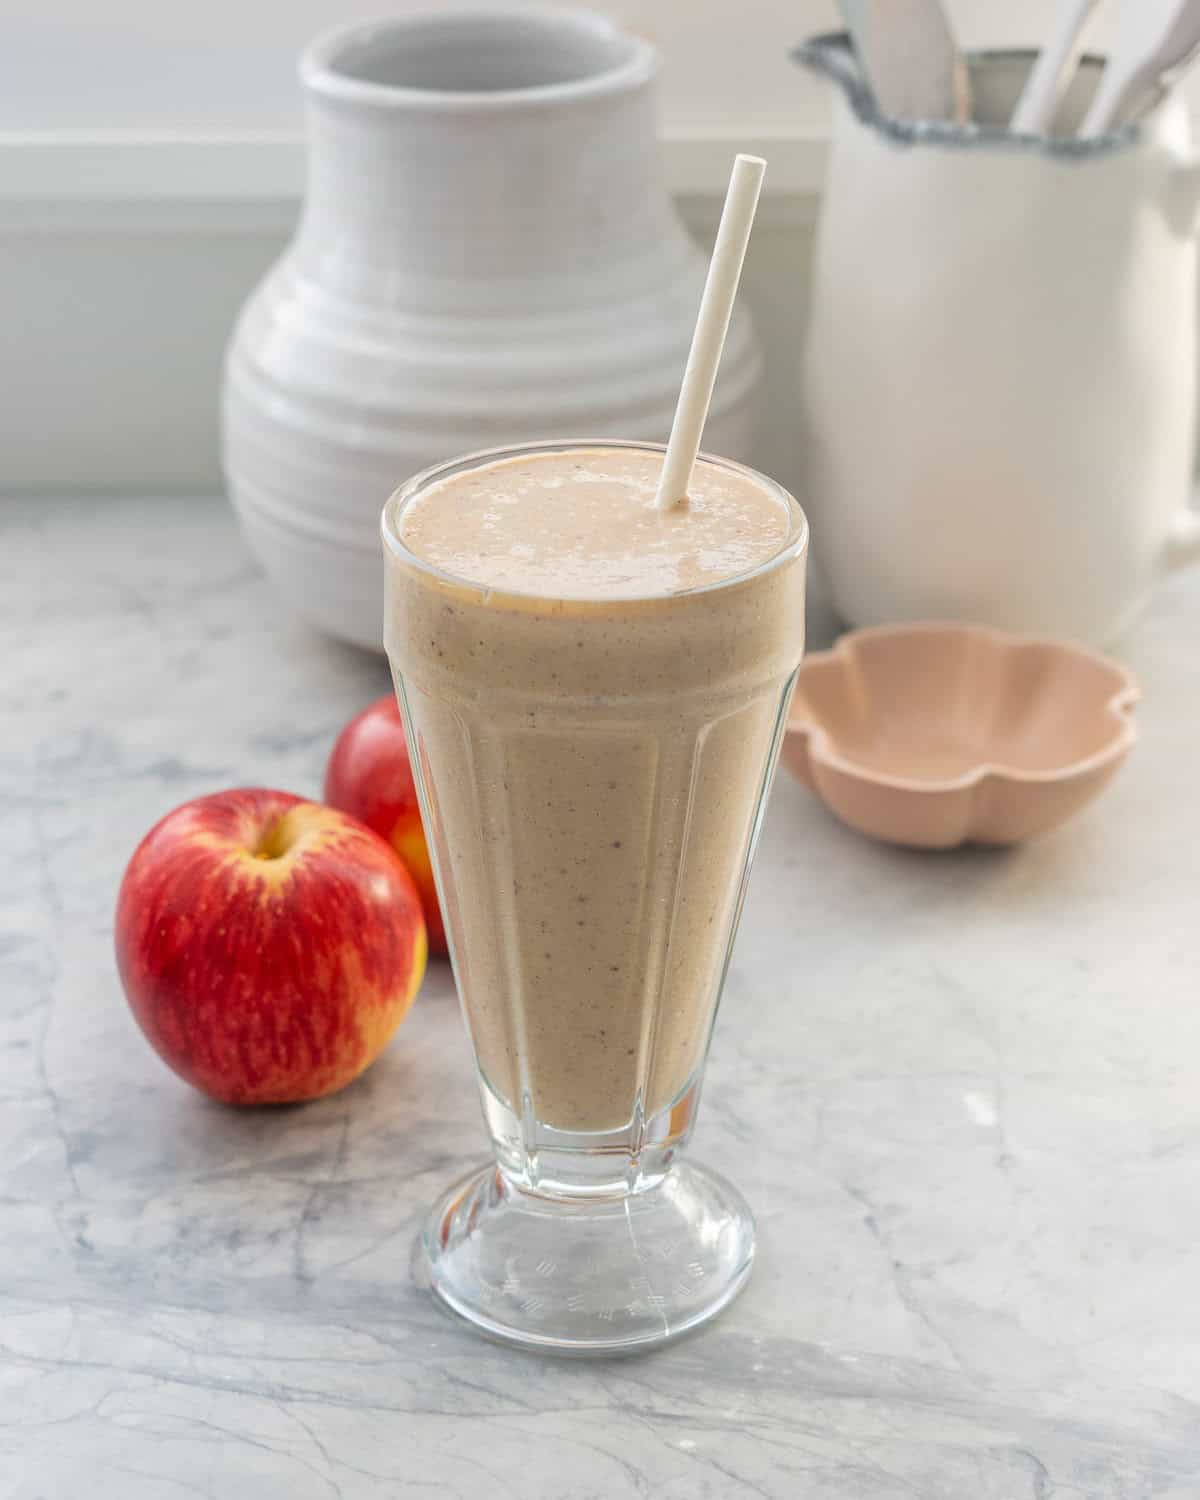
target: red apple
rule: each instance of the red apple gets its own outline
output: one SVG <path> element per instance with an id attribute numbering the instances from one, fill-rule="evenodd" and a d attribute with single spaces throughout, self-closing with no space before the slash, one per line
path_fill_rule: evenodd
<path id="1" fill-rule="evenodd" d="M 404 729 L 395 697 L 390 694 L 376 700 L 349 721 L 338 736 L 326 767 L 324 801 L 360 820 L 396 848 L 413 877 L 422 900 L 431 952 L 445 956 L 447 947 Z"/>
<path id="2" fill-rule="evenodd" d="M 405 867 L 384 841 L 345 814 L 274 790 L 246 789 L 219 793 L 185 804 L 163 818 L 142 840 L 125 871 L 118 898 L 114 931 L 118 969 L 133 1014 L 150 1043 L 180 1076 L 211 1097 L 234 1104 L 296 1102 L 333 1092 L 353 1080 L 377 1057 L 409 1009 L 424 973 L 427 939 L 418 895 Z"/>

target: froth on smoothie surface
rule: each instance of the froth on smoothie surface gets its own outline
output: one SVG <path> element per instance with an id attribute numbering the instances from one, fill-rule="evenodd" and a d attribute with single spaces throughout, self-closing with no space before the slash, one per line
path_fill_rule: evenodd
<path id="1" fill-rule="evenodd" d="M 751 570 L 778 552 L 788 537 L 791 521 L 785 500 L 752 477 L 702 460 L 696 465 L 687 498 L 668 511 L 656 510 L 654 498 L 662 460 L 660 453 L 622 449 L 582 448 L 500 459 L 435 482 L 406 506 L 399 527 L 403 542 L 417 557 L 459 578 L 495 589 L 555 598 L 617 598 L 669 594 L 709 584 Z"/>

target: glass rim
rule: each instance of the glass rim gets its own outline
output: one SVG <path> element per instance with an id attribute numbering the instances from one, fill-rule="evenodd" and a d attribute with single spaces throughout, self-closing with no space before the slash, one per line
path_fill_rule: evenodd
<path id="1" fill-rule="evenodd" d="M 648 604 L 694 598 L 735 587 L 773 571 L 804 552 L 811 534 L 807 516 L 795 497 L 781 484 L 748 465 L 701 450 L 697 461 L 745 475 L 782 499 L 791 520 L 790 530 L 778 549 L 750 568 L 679 591 L 614 595 L 559 595 L 504 587 L 493 588 L 484 581 L 438 567 L 410 549 L 401 538 L 399 523 L 406 507 L 433 484 L 452 475 L 502 460 L 538 454 L 597 448 L 665 453 L 665 443 L 611 438 L 565 438 L 506 444 L 464 454 L 428 467 L 409 478 L 390 495 L 381 511 L 380 528 L 384 550 L 421 573 L 457 588 L 486 593 L 491 600 L 509 598 L 605 608 L 622 605 Z"/>

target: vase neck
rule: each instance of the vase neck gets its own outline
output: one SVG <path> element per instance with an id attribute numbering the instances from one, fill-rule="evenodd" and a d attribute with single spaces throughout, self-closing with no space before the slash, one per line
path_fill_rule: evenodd
<path id="1" fill-rule="evenodd" d="M 304 216 L 292 256 L 303 276 L 333 294 L 419 312 L 477 311 L 481 315 L 535 316 L 540 303 L 568 307 L 626 287 L 649 288 L 666 261 L 675 262 L 684 238 L 659 181 L 653 90 L 658 56 L 649 44 L 587 9 L 541 8 L 492 0 L 476 11 L 430 12 L 346 27 L 312 44 L 301 63 L 310 124 L 309 180 Z"/>
<path id="2" fill-rule="evenodd" d="M 678 230 L 661 182 L 651 88 L 647 86 L 618 95 L 536 107 L 386 111 L 318 100 L 311 105 L 308 193 L 296 252 L 307 270 L 324 282 L 371 267 L 375 276 L 413 285 L 485 278 L 495 285 L 575 272 L 583 277 L 606 267 L 619 275 L 621 266 L 652 256 Z"/>

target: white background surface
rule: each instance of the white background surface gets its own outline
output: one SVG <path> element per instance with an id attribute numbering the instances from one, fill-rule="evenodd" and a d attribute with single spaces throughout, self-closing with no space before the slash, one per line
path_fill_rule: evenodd
<path id="1" fill-rule="evenodd" d="M 299 101 L 293 78 L 293 55 L 315 32 L 353 19 L 433 8 L 472 8 L 480 0 L 390 0 L 210 0 L 202 5 L 165 4 L 153 0 L 16 0 L 0 11 L 0 130 L 91 131 L 102 129 L 156 133 L 292 131 L 299 125 Z M 672 132 L 806 133 L 820 128 L 826 114 L 822 90 L 787 62 L 788 50 L 807 34 L 840 24 L 834 0 L 598 0 L 597 6 L 654 39 L 664 51 L 664 124 Z M 1054 0 L 945 0 L 961 42 L 968 46 L 1029 44 L 1046 33 Z M 1103 43 L 1106 17 L 1102 15 L 1094 40 Z"/>
<path id="2" fill-rule="evenodd" d="M 216 399 L 222 350 L 239 304 L 281 249 L 298 211 L 304 159 L 295 55 L 314 32 L 366 16 L 487 2 L 478 0 L 208 0 L 202 5 L 114 0 L 0 0 L 0 355 L 0 490 L 212 490 L 218 486 Z M 667 179 L 693 232 L 704 242 L 711 233 L 733 151 L 758 150 L 771 164 L 743 285 L 767 350 L 767 385 L 762 466 L 794 483 L 795 370 L 805 326 L 812 234 L 823 170 L 827 90 L 788 61 L 788 50 L 805 35 L 839 24 L 834 0 L 602 0 L 601 7 L 654 38 L 663 52 L 661 112 Z M 1044 35 L 1055 0 L 946 0 L 961 41 L 968 46 L 1021 44 Z M 1189 89 L 1200 99 L 1200 68 Z"/>

